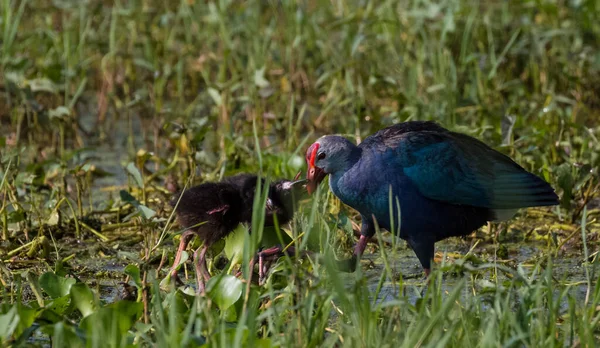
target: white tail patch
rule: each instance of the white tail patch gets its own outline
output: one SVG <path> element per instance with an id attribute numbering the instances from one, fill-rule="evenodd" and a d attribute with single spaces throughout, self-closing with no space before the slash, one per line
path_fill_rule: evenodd
<path id="1" fill-rule="evenodd" d="M 494 220 L 492 221 L 502 221 L 507 220 L 511 218 L 515 215 L 518 210 L 519 209 L 495 209 L 493 210 L 494 214 Z"/>

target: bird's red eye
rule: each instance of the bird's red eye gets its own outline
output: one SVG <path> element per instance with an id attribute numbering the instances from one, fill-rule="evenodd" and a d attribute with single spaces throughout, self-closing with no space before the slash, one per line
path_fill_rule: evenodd
<path id="1" fill-rule="evenodd" d="M 326 156 L 327 155 L 323 152 L 319 153 L 317 156 L 317 160 L 321 160 L 325 158 Z"/>

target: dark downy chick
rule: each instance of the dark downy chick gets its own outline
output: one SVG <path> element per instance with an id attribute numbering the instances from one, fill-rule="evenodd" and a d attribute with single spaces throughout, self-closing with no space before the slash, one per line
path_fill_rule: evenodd
<path id="1" fill-rule="evenodd" d="M 171 202 L 179 223 L 187 231 L 182 234 L 180 243 L 171 272 L 172 278 L 177 279 L 177 272 L 176 268 L 180 261 L 181 254 L 195 233 L 203 242 L 203 246 L 194 253 L 194 259 L 199 293 L 204 291 L 204 282 L 210 278 L 205 257 L 208 248 L 231 233 L 240 223 L 250 223 L 252 218 L 252 211 L 258 176 L 250 174 L 240 174 L 233 177 L 229 177 L 218 183 L 206 183 L 191 188 L 176 196 Z M 301 197 L 305 180 L 293 181 L 281 180 L 270 185 L 266 208 L 265 227 L 274 226 L 274 214 L 280 224 L 284 224 L 290 221 L 294 213 L 295 197 Z"/>

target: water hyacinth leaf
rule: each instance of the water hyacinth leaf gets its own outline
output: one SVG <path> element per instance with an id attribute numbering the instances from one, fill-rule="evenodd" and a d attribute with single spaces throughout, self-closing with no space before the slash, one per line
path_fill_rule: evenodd
<path id="1" fill-rule="evenodd" d="M 52 324 L 63 321 L 64 317 L 53 310 L 49 308 L 44 307 L 41 311 L 37 313 L 36 321 L 39 322 L 51 323 Z"/>
<path id="2" fill-rule="evenodd" d="M 130 276 L 138 288 L 142 288 L 142 282 L 140 274 L 140 268 L 135 265 L 131 264 L 127 266 L 126 266 L 124 270 L 124 273 L 129 276 Z"/>
<path id="3" fill-rule="evenodd" d="M 168 290 L 171 283 L 171 274 L 169 271 L 164 278 L 160 281 L 159 288 L 166 291 Z M 181 257 L 179 263 L 176 265 L 174 265 L 175 269 L 177 269 L 189 259 L 189 255 L 188 252 L 184 251 L 181 253 Z"/>
<path id="4" fill-rule="evenodd" d="M 88 339 L 92 342 L 98 340 L 104 346 L 125 346 L 127 337 L 125 335 L 131 328 L 137 320 L 141 317 L 143 309 L 143 303 L 122 300 L 101 308 L 81 321 L 80 327 L 87 335 Z M 100 326 L 105 328 L 100 332 L 96 329 Z"/>
<path id="5" fill-rule="evenodd" d="M 146 219 L 150 219 L 156 215 L 156 212 L 153 210 L 149 208 L 144 205 L 141 204 L 137 206 L 137 208 L 140 212 L 142 216 Z"/>
<path id="6" fill-rule="evenodd" d="M 52 340 L 53 346 L 58 347 L 83 347 L 84 343 L 82 339 L 78 336 L 73 326 L 67 325 L 62 321 L 53 325 L 52 336 Z"/>
<path id="7" fill-rule="evenodd" d="M 19 337 L 20 340 L 24 340 L 28 337 L 33 333 L 32 326 L 36 318 L 37 309 L 30 308 L 23 304 L 18 303 L 20 304 L 16 304 L 18 316 L 19 316 L 19 322 L 14 334 L 15 337 Z M 15 346 L 19 346 L 16 343 Z"/>
<path id="8" fill-rule="evenodd" d="M 68 293 L 67 295 L 57 298 L 53 299 L 50 303 L 46 304 L 45 309 L 53 312 L 59 315 L 65 315 L 71 313 L 72 305 L 71 297 Z"/>
<path id="9" fill-rule="evenodd" d="M 70 294 L 74 303 L 77 308 L 81 313 L 84 318 L 91 314 L 96 310 L 96 302 L 94 294 L 90 288 L 86 284 L 82 283 L 77 283 L 72 286 L 70 290 Z"/>
<path id="10" fill-rule="evenodd" d="M 223 251 L 226 244 L 224 239 L 223 239 L 221 240 L 220 240 L 211 245 L 208 250 L 210 255 L 218 255 Z"/>
<path id="11" fill-rule="evenodd" d="M 42 294 L 42 290 L 39 284 L 39 278 L 38 276 L 33 274 L 29 271 L 24 271 L 21 275 L 22 277 L 26 279 L 30 286 L 30 288 L 32 292 L 35 296 L 39 307 L 43 307 L 44 305 L 44 299 Z"/>
<path id="12" fill-rule="evenodd" d="M 21 209 L 13 211 L 9 213 L 8 212 L 8 217 L 7 222 L 10 223 L 16 223 L 24 221 L 26 218 L 25 211 Z"/>
<path id="13" fill-rule="evenodd" d="M 207 284 L 208 294 L 223 312 L 232 305 L 241 297 L 243 285 L 242 281 L 233 275 L 222 274 L 221 276 L 211 278 Z"/>
<path id="14" fill-rule="evenodd" d="M 42 275 L 39 280 L 40 287 L 52 298 L 57 298 L 62 297 L 69 294 L 71 286 L 76 283 L 76 280 L 72 278 L 68 278 L 60 277 L 56 275 L 52 272 L 47 272 Z"/>
<path id="15" fill-rule="evenodd" d="M 243 256 L 245 237 L 248 233 L 248 229 L 241 223 L 232 233 L 225 238 L 225 243 L 224 250 L 225 254 L 231 263 L 231 267 L 241 262 Z"/>
<path id="16" fill-rule="evenodd" d="M 143 261 L 139 258 L 139 254 L 133 253 L 134 252 L 122 251 L 118 251 L 117 254 L 119 258 L 125 259 L 135 263 L 141 264 Z"/>
<path id="17" fill-rule="evenodd" d="M 15 179 L 15 184 L 16 186 L 20 186 L 28 184 L 32 184 L 36 176 L 36 175 L 31 173 L 25 172 L 20 172 Z"/>
<path id="18" fill-rule="evenodd" d="M 291 235 L 291 231 L 286 230 L 286 229 L 281 227 L 277 228 L 273 227 L 269 227 L 264 230 L 262 238 L 259 244 L 264 247 L 271 247 L 277 245 L 281 245 L 285 246 L 294 241 Z"/>
<path id="19" fill-rule="evenodd" d="M 131 194 L 124 190 L 120 190 L 120 194 L 121 200 L 125 201 L 124 202 L 132 204 L 145 219 L 150 219 L 156 215 L 156 212 L 153 210 L 140 203 Z"/>
<path id="20" fill-rule="evenodd" d="M 0 316 L 0 342 L 3 342 L 9 339 L 13 334 L 17 327 L 19 323 L 20 318 L 17 311 L 16 305 L 13 305 L 11 309 L 5 314 Z"/>
<path id="21" fill-rule="evenodd" d="M 134 179 L 139 188 L 141 188 L 144 186 L 142 177 L 140 172 L 133 162 L 129 162 L 126 167 L 126 171 L 127 171 L 129 175 L 131 175 Z"/>
<path id="22" fill-rule="evenodd" d="M 46 219 L 46 224 L 49 226 L 55 226 L 59 224 L 60 220 L 60 215 L 58 210 L 54 210 L 49 216 L 47 220 Z"/>

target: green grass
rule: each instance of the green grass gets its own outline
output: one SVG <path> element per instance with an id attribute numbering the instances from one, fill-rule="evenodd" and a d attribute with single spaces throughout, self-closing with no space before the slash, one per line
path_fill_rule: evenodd
<path id="1" fill-rule="evenodd" d="M 93 346 L 193 346 L 198 344 L 248 346 L 595 346 L 600 341 L 598 276 L 600 113 L 600 8 L 596 1 L 344 1 L 260 2 L 183 0 L 179 2 L 141 1 L 2 1 L 0 7 L 0 281 L 4 287 L 0 308 L 0 343 L 14 346 L 51 344 Z M 347 254 L 353 242 L 350 223 L 357 216 L 323 188 L 316 199 L 306 202 L 289 230 L 301 248 L 322 252 L 325 262 L 282 260 L 265 286 L 249 285 L 228 277 L 214 277 L 207 297 L 192 297 L 181 289 L 161 290 L 159 284 L 173 256 L 177 225 L 173 225 L 166 187 L 172 181 L 181 187 L 243 171 L 290 178 L 305 167 L 303 156 L 308 145 L 321 134 L 344 133 L 359 141 L 387 124 L 418 119 L 434 119 L 446 127 L 476 136 L 550 182 L 561 196 L 561 208 L 528 210 L 509 223 L 478 231 L 472 238 L 449 247 L 447 251 L 474 249 L 462 256 L 447 254 L 429 286 L 402 278 L 407 270 L 395 248 L 380 248 L 374 272 L 367 261 L 354 275 L 337 274 L 329 260 Z M 256 248 L 262 211 L 257 209 L 244 251 L 244 266 Z M 139 291 L 128 301 L 117 301 L 111 292 L 123 280 Z M 514 245 L 534 246 L 539 253 L 515 261 Z M 384 289 L 393 291 L 392 299 L 377 299 Z M 233 289 L 231 296 L 218 295 L 223 288 Z"/>

